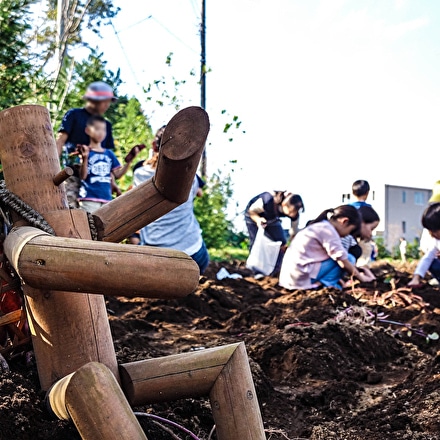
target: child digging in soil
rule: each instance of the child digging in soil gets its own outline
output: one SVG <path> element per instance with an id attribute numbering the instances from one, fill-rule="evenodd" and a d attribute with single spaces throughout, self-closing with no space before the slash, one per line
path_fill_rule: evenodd
<path id="1" fill-rule="evenodd" d="M 425 210 L 422 216 L 422 226 L 429 231 L 430 236 L 434 239 L 432 243 L 431 248 L 428 252 L 423 255 L 417 266 L 412 279 L 408 284 L 409 287 L 420 287 L 422 284 L 422 280 L 427 272 L 429 271 L 434 278 L 440 281 L 440 261 L 438 257 L 440 249 L 440 203 L 431 203 Z"/>
<path id="2" fill-rule="evenodd" d="M 306 227 L 298 233 L 289 246 L 284 257 L 280 272 L 279 285 L 290 290 L 297 289 L 308 289 L 326 286 L 341 289 L 343 284 L 342 279 L 345 272 L 363 282 L 368 282 L 376 279 L 367 267 L 357 269 L 354 264 L 355 260 L 344 248 L 340 238 L 357 232 L 361 227 L 361 217 L 357 208 L 349 205 L 342 205 L 336 208 L 324 211 L 314 220 L 308 223 Z"/>

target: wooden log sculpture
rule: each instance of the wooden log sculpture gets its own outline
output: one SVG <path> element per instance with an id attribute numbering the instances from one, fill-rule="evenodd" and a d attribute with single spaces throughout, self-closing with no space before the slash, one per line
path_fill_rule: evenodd
<path id="1" fill-rule="evenodd" d="M 120 377 L 108 320 L 103 294 L 167 298 L 183 296 L 195 291 L 199 276 L 198 266 L 187 255 L 179 251 L 117 244 L 123 239 L 186 201 L 199 163 L 209 129 L 209 118 L 201 107 L 190 107 L 179 112 L 170 120 L 163 135 L 155 177 L 103 206 L 92 217 L 80 209 L 69 209 L 63 183 L 71 171 L 61 171 L 48 111 L 42 106 L 23 105 L 0 112 L 0 154 L 7 190 L 19 200 L 19 209 L 12 208 L 13 228 L 4 242 L 5 254 L 21 279 L 41 387 L 48 391 L 48 402 L 59 402 L 52 393 L 63 395 L 60 414 L 67 414 L 75 423 L 83 439 L 144 439 L 137 422 L 131 415 L 126 421 L 130 426 L 122 433 L 104 426 L 112 415 L 105 409 L 105 416 L 90 421 L 81 406 L 86 405 L 80 393 L 91 394 L 90 407 L 99 408 L 107 400 L 117 402 L 118 413 L 126 415 L 128 406 L 136 401 L 128 402 L 122 392 L 131 397 L 134 384 L 125 379 L 120 392 Z M 221 349 L 220 363 L 215 370 L 215 378 L 207 379 L 201 388 L 210 396 L 219 439 L 265 439 L 264 430 L 245 350 L 243 345 Z M 178 366 L 183 375 L 198 371 L 200 359 L 218 358 L 217 350 L 194 356 L 181 355 L 176 365 L 174 356 L 157 362 Z M 146 379 L 150 376 L 150 367 L 143 373 L 144 364 L 136 366 L 135 371 Z M 133 375 L 130 363 L 122 367 L 125 377 Z M 193 383 L 186 381 L 187 392 L 181 392 L 189 397 L 194 389 Z M 146 402 L 152 395 L 146 392 L 141 400 Z M 6 188 L 0 188 L 0 197 L 5 195 Z M 136 395 L 145 393 L 137 390 Z"/>

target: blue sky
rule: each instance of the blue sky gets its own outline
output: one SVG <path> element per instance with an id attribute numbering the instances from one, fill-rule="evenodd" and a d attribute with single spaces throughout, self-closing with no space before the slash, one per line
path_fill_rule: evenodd
<path id="1" fill-rule="evenodd" d="M 237 161 L 233 172 L 234 198 L 240 212 L 252 196 L 266 190 L 285 189 L 302 194 L 306 207 L 304 221 L 341 202 L 341 193 L 350 191 L 351 183 L 360 178 L 368 180 L 378 194 L 386 184 L 431 188 L 440 175 L 438 162 L 440 99 L 440 4 L 431 0 L 250 0 L 207 0 L 207 64 L 211 71 L 207 77 L 207 109 L 212 123 L 207 151 L 209 173 L 230 168 L 229 161 Z M 142 87 L 159 77 L 186 79 L 187 84 L 179 89 L 183 106 L 200 104 L 200 90 L 190 71 L 199 72 L 200 54 L 199 24 L 201 3 L 197 0 L 115 0 L 122 10 L 111 25 L 102 31 L 102 40 L 96 41 L 111 69 L 120 68 L 124 82 L 120 91 L 143 99 Z M 175 112 L 171 107 L 161 109 L 146 102 L 144 108 L 154 128 L 163 125 Z M 223 109 L 242 120 L 241 130 L 233 132 L 233 143 L 222 132 L 226 117 L 220 113 Z M 173 53 L 171 68 L 165 65 L 166 55 Z"/>

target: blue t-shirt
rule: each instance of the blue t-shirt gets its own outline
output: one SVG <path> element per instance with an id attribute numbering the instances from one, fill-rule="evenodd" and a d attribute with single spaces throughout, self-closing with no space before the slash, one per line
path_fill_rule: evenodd
<path id="1" fill-rule="evenodd" d="M 372 205 L 364 201 L 356 201 L 351 203 L 350 204 L 350 205 L 356 207 L 358 209 L 362 206 L 372 207 Z"/>
<path id="2" fill-rule="evenodd" d="M 75 108 L 67 111 L 62 120 L 58 132 L 64 132 L 68 134 L 68 137 L 65 145 L 67 149 L 67 153 L 69 154 L 76 150 L 77 144 L 89 145 L 90 141 L 89 137 L 85 132 L 87 120 L 92 116 L 85 108 Z M 112 132 L 112 126 L 110 122 L 106 120 L 107 135 L 103 142 L 101 142 L 102 147 L 108 149 L 114 149 L 115 147 Z"/>
<path id="3" fill-rule="evenodd" d="M 87 178 L 81 181 L 81 185 L 78 200 L 85 200 L 101 202 L 107 202 L 112 200 L 111 181 L 111 171 L 122 166 L 112 150 L 106 150 L 102 152 L 89 151 L 88 161 Z"/>

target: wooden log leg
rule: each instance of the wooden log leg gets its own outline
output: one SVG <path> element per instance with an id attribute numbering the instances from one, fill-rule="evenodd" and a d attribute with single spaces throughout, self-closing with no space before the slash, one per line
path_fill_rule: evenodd
<path id="1" fill-rule="evenodd" d="M 265 439 L 263 423 L 250 369 L 244 343 L 238 343 L 191 353 L 187 353 L 125 364 L 120 365 L 121 386 L 132 406 L 191 397 L 198 397 L 209 395 L 216 424 L 217 438 L 221 440 L 239 439 L 244 440 L 261 440 Z"/>
<path id="2" fill-rule="evenodd" d="M 239 344 L 232 344 L 199 351 L 128 363 L 120 365 L 121 386 L 129 401 L 132 406 L 137 406 L 148 403 L 153 403 L 177 400 L 182 398 L 207 396 L 220 373 L 227 363 Z"/>
<path id="3" fill-rule="evenodd" d="M 46 400 L 50 408 L 58 418 L 67 420 L 71 419 L 77 428 L 83 440 L 148 440 L 127 401 L 112 372 L 101 363 L 92 362 L 85 365 L 75 372 L 56 382 L 47 394 Z"/>
<path id="4" fill-rule="evenodd" d="M 216 434 L 218 440 L 229 440 L 233 438 L 243 440 L 262 440 L 266 439 L 258 401 L 246 352 L 244 343 L 240 343 L 227 364 L 218 377 L 209 395 L 214 418 L 216 425 Z"/>
<path id="5" fill-rule="evenodd" d="M 99 240 L 114 242 L 118 242 L 176 207 L 188 199 L 196 171 L 199 164 L 209 130 L 209 119 L 207 114 L 201 107 L 188 107 L 178 112 L 169 122 L 163 134 L 157 167 L 154 179 L 150 180 L 114 199 L 97 210 L 94 214 Z"/>

